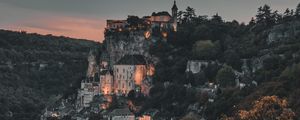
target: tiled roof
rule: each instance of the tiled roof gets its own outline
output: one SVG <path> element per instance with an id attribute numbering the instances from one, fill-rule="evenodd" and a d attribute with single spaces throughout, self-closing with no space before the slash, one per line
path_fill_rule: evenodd
<path id="1" fill-rule="evenodd" d="M 143 55 L 126 55 L 120 59 L 116 64 L 117 65 L 146 65 L 146 61 Z"/>

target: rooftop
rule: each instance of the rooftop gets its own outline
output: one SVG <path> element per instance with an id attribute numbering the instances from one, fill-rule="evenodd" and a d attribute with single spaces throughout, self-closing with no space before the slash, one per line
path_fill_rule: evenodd
<path id="1" fill-rule="evenodd" d="M 120 59 L 116 64 L 117 65 L 146 65 L 146 61 L 143 55 L 126 55 Z"/>
<path id="2" fill-rule="evenodd" d="M 104 70 L 100 72 L 100 76 L 101 75 L 111 74 L 112 76 L 112 71 L 108 70 Z"/>

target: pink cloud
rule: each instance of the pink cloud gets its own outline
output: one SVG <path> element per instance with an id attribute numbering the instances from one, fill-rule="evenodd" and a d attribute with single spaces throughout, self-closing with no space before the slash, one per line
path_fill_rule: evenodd
<path id="1" fill-rule="evenodd" d="M 81 18 L 65 17 L 45 17 L 47 18 L 43 18 L 27 21 L 25 21 L 16 25 L 11 25 L 7 28 L 9 29 L 18 30 L 22 30 L 33 33 L 46 34 L 51 34 L 61 36 L 65 36 L 75 38 L 86 39 L 101 42 L 104 40 L 104 35 L 105 21 L 100 19 L 85 19 Z"/>

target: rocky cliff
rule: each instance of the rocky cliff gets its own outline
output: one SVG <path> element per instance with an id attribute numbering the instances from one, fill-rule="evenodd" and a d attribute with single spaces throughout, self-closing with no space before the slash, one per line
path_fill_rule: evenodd
<path id="1" fill-rule="evenodd" d="M 150 47 L 153 42 L 153 40 L 151 39 L 146 39 L 144 36 L 144 32 L 142 31 L 137 31 L 133 32 L 129 32 L 128 34 L 121 34 L 107 35 L 105 38 L 104 44 L 106 47 L 106 51 L 107 51 L 110 62 L 110 65 L 112 65 L 122 58 L 124 55 L 129 54 L 138 54 L 143 55 L 148 58 L 150 57 L 149 51 Z"/>

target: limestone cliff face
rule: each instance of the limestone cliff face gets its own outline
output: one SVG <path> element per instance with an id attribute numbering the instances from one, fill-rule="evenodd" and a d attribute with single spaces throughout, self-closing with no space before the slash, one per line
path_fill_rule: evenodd
<path id="1" fill-rule="evenodd" d="M 121 34 L 107 35 L 105 38 L 105 42 L 106 50 L 108 54 L 110 65 L 113 65 L 125 55 L 128 54 L 130 55 L 135 54 L 144 55 L 145 57 L 149 57 L 149 52 L 150 44 L 152 43 L 151 40 L 145 39 L 144 34 L 144 32 L 140 31 L 142 32 L 131 32 L 128 34 Z"/>

